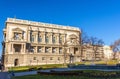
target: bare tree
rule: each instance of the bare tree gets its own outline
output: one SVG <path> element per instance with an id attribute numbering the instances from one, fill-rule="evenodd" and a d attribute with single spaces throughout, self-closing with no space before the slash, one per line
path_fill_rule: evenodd
<path id="1" fill-rule="evenodd" d="M 94 56 L 94 60 L 96 60 L 97 53 L 100 53 L 98 52 L 100 47 L 103 47 L 104 43 L 103 40 L 99 39 L 95 37 L 89 37 L 82 29 L 81 31 L 80 38 L 81 52 L 81 61 L 83 58 L 83 54 L 84 50 L 86 50 L 91 49 L 92 46 L 92 49 L 94 55 L 92 56 Z M 102 51 L 102 56 L 103 58 L 104 54 Z"/>
<path id="2" fill-rule="evenodd" d="M 102 53 L 102 59 L 104 55 L 103 51 L 101 52 L 100 50 L 100 48 L 102 48 L 104 44 L 103 40 L 99 39 L 95 37 L 90 37 L 89 39 L 89 43 L 92 48 L 93 53 L 93 57 L 94 59 L 92 60 L 96 60 L 98 52 L 99 54 L 100 52 Z"/>
<path id="3" fill-rule="evenodd" d="M 86 33 L 82 30 L 81 29 L 81 33 L 79 37 L 80 37 L 80 43 L 81 51 L 81 55 L 80 60 L 84 59 L 83 58 L 83 53 L 84 49 L 87 49 L 88 48 L 87 45 L 89 42 L 89 38 Z"/>
<path id="4" fill-rule="evenodd" d="M 116 54 L 119 53 L 120 53 L 120 39 L 118 40 L 116 40 L 111 46 L 112 49 L 114 53 L 113 54 L 113 59 L 116 59 Z"/>

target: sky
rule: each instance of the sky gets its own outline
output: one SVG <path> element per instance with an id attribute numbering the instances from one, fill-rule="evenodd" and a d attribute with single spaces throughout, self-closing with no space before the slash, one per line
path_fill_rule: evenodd
<path id="1" fill-rule="evenodd" d="M 120 38 L 120 0 L 0 0 L 0 42 L 4 41 L 3 40 L 3 29 L 5 26 L 5 22 L 8 17 L 12 18 L 16 17 L 17 19 L 21 19 L 35 21 L 49 23 L 57 24 L 62 25 L 66 25 L 78 27 L 82 29 L 88 36 L 91 36 L 96 37 L 103 40 L 107 46 L 111 44 L 116 40 Z M 2 46 L 0 43 L 0 52 L 2 52 Z"/>

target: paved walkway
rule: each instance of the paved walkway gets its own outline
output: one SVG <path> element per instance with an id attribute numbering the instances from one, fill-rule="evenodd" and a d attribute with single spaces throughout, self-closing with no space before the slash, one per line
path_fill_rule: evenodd
<path id="1" fill-rule="evenodd" d="M 109 71 L 107 72 L 112 71 L 120 71 L 120 70 L 114 69 L 81 69 L 69 68 L 55 68 L 57 69 L 52 69 L 44 70 L 40 70 L 40 72 L 50 72 L 51 70 L 55 71 L 59 71 L 57 72 L 62 71 L 64 71 L 62 72 L 67 71 L 80 70 L 94 70 L 105 71 Z"/>
<path id="2" fill-rule="evenodd" d="M 0 79 L 11 79 L 9 73 L 7 72 L 0 72 Z"/>
<path id="3" fill-rule="evenodd" d="M 29 71 L 25 72 L 18 72 L 14 73 L 15 76 L 19 76 L 30 75 L 37 74 L 37 71 Z"/>

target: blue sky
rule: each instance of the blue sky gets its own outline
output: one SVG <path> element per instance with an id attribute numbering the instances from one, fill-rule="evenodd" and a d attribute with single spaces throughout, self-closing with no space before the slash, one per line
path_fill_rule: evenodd
<path id="1" fill-rule="evenodd" d="M 20 19 L 24 19 L 28 20 L 44 22 L 58 24 L 63 25 L 67 25 L 79 27 L 83 29 L 89 36 L 94 36 L 104 40 L 105 44 L 109 45 L 116 40 L 120 38 L 120 0 L 0 0 L 0 36 L 0 41 L 2 41 L 2 31 L 5 25 L 5 21 L 7 17 L 12 17 L 16 16 L 16 18 Z M 0 44 L 0 52 L 2 48 Z"/>

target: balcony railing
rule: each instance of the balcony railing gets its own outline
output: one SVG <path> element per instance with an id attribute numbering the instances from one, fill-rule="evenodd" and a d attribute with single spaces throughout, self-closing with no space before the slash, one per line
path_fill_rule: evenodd
<path id="1" fill-rule="evenodd" d="M 15 39 L 13 38 L 9 41 L 19 41 L 17 42 L 22 41 L 26 41 L 26 39 Z"/>

